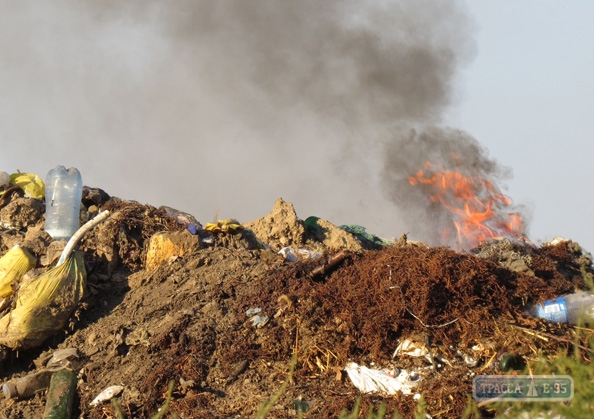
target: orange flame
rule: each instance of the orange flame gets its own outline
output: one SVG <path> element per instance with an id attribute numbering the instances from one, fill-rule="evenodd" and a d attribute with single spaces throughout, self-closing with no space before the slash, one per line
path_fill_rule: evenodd
<path id="1" fill-rule="evenodd" d="M 408 178 L 411 185 L 427 185 L 430 203 L 439 203 L 452 214 L 453 229 L 446 226 L 441 237 L 446 241 L 455 233 L 459 244 L 464 248 L 473 248 L 488 239 L 498 237 L 508 237 L 523 238 L 523 224 L 521 215 L 510 211 L 511 200 L 502 194 L 493 183 L 479 176 L 467 176 L 462 173 L 443 169 L 427 162 L 424 168 Z M 457 160 L 457 156 L 452 156 Z"/>

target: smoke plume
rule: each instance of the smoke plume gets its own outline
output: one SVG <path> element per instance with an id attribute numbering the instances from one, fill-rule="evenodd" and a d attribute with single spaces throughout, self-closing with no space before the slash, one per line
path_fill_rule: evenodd
<path id="1" fill-rule="evenodd" d="M 402 182 L 428 159 L 454 151 L 470 165 L 483 168 L 489 176 L 503 173 L 469 135 L 442 127 L 444 112 L 455 103 L 458 70 L 474 56 L 473 25 L 460 1 L 401 0 L 349 1 L 289 0 L 230 1 L 226 0 L 118 1 L 81 2 L 65 0 L 44 3 L 28 0 L 19 2 L 3 2 L 0 46 L 3 62 L 0 72 L 0 133 L 3 147 L 0 170 L 36 172 L 42 176 L 58 164 L 80 168 L 85 185 L 101 187 L 113 195 L 154 205 L 168 205 L 194 214 L 200 220 L 207 223 L 220 208 L 219 218 L 234 217 L 243 222 L 265 215 L 279 196 L 294 204 L 301 219 L 314 214 L 338 224 L 356 223 L 379 235 L 397 236 L 406 231 L 418 239 L 431 239 L 426 228 L 426 199 Z"/>

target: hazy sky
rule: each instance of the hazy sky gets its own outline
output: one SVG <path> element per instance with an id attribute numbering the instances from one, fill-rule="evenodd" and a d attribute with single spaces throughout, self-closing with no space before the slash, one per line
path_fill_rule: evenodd
<path id="1" fill-rule="evenodd" d="M 586 0 L 568 2 L 532 0 L 528 1 L 468 1 L 469 10 L 477 25 L 476 40 L 478 53 L 473 62 L 463 70 L 460 83 L 460 100 L 451 121 L 471 134 L 490 150 L 490 156 L 513 170 L 513 179 L 507 182 L 508 188 L 505 192 L 517 202 L 528 205 L 532 211 L 530 237 L 535 241 L 549 240 L 556 236 L 570 238 L 578 242 L 590 252 L 594 252 L 594 193 L 590 191 L 594 178 L 594 71 L 594 28 L 591 20 L 594 15 L 594 3 Z"/>
<path id="2" fill-rule="evenodd" d="M 157 206 L 167 205 L 192 213 L 203 222 L 210 222 L 220 208 L 219 218 L 234 217 L 245 223 L 267 214 L 278 196 L 293 203 L 302 220 L 313 214 L 338 224 L 355 223 L 367 226 L 369 231 L 389 238 L 407 232 L 413 238 L 432 241 L 440 219 L 427 208 L 427 198 L 409 190 L 406 178 L 430 159 L 445 162 L 448 154 L 462 155 L 467 173 L 477 173 L 495 181 L 525 214 L 529 237 L 536 243 L 558 235 L 574 239 L 589 250 L 594 248 L 590 210 L 594 200 L 587 186 L 594 177 L 594 169 L 588 163 L 593 148 L 594 50 L 588 46 L 594 38 L 589 20 L 594 9 L 590 2 L 517 1 L 298 1 L 100 1 L 89 3 L 66 0 L 50 2 L 0 0 L 0 170 L 36 172 L 43 177 L 54 165 L 78 166 L 86 185 L 100 187 L 112 195 Z"/>

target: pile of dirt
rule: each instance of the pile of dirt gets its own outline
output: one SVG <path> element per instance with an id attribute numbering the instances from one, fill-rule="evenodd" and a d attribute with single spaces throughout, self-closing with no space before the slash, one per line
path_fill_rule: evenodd
<path id="1" fill-rule="evenodd" d="M 509 240 L 494 241 L 468 253 L 407 242 L 406 236 L 388 246 L 376 246 L 318 217 L 300 220 L 292 205 L 279 199 L 269 215 L 236 228 L 200 229 L 192 236 L 184 222 L 166 209 L 117 199 L 87 188 L 82 213 L 83 220 L 106 208 L 114 214 L 81 241 L 88 269 L 86 296 L 69 325 L 38 348 L 20 353 L 8 352 L 0 368 L 0 378 L 5 381 L 29 374 L 57 349 L 76 348 L 79 360 L 75 416 L 95 419 L 117 417 L 111 403 L 92 406 L 91 401 L 107 386 L 122 385 L 119 403 L 126 417 L 148 418 L 163 405 L 169 381 L 176 383 L 168 412 L 182 418 L 253 418 L 260 405 L 278 390 L 287 377 L 292 355 L 298 357 L 293 378 L 273 407 L 269 418 L 295 418 L 301 409 L 306 417 L 337 417 L 342 409 L 351 409 L 359 396 L 363 409 L 382 403 L 410 418 L 417 404 L 413 394 L 423 394 L 431 417 L 459 418 L 466 406 L 475 374 L 500 373 L 497 360 L 504 352 L 520 355 L 528 361 L 562 350 L 572 351 L 576 333 L 572 327 L 551 324 L 528 316 L 524 308 L 542 300 L 585 288 L 585 277 L 593 275 L 591 258 L 575 242 L 563 240 L 539 247 Z M 28 248 L 41 260 L 47 261 L 52 239 L 43 230 L 43 203 L 17 194 L 1 204 L 0 254 L 16 243 Z M 411 394 L 381 395 L 360 393 L 344 370 L 349 361 L 370 367 L 417 371 L 418 378 Z M 25 400 L 0 400 L 0 418 L 41 418 L 46 399 L 45 390 Z M 290 263 L 277 252 L 286 247 L 309 250 L 313 256 Z M 405 346 L 419 348 L 423 357 L 407 351 Z M 589 335 L 581 334 L 584 348 Z M 160 258 L 153 254 L 173 250 Z M 483 416 L 491 415 L 485 406 Z M 585 359 L 591 355 L 583 348 Z"/>

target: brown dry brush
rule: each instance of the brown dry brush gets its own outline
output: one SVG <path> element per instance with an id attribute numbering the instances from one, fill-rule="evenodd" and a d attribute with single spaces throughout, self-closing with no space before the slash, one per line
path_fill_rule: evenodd
<path id="1" fill-rule="evenodd" d="M 430 248 L 407 246 L 350 256 L 335 271 L 325 275 L 312 275 L 320 262 L 301 262 L 279 269 L 260 281 L 260 287 L 244 299 L 244 308 L 259 307 L 271 317 L 266 327 L 266 340 L 257 332 L 241 336 L 242 341 L 233 338 L 222 345 L 229 350 L 229 362 L 245 357 L 252 359 L 284 360 L 296 353 L 299 361 L 295 376 L 304 379 L 343 368 L 348 360 L 379 365 L 389 361 L 400 339 L 420 333 L 430 336 L 431 344 L 446 348 L 467 348 L 490 339 L 496 340 L 494 353 L 507 344 L 507 349 L 538 350 L 529 335 L 510 328 L 512 324 L 535 321 L 522 315 L 522 308 L 528 304 L 583 284 L 579 267 L 571 265 L 575 259 L 556 249 L 555 263 L 544 262 L 548 257 L 546 249 L 535 253 L 534 266 L 545 278 L 538 278 L 500 267 L 496 262 L 442 248 Z M 437 380 L 425 380 L 418 389 L 424 393 L 432 412 L 442 412 L 447 417 L 464 412 L 471 387 L 466 375 L 469 369 L 463 367 L 452 371 Z M 336 396 L 336 402 L 320 408 L 328 415 L 337 414 L 337 406 L 347 407 L 353 398 Z M 403 396 L 383 400 L 392 408 L 415 405 Z M 553 352 L 561 345 L 571 346 L 571 340 L 548 342 L 546 347 Z M 363 395 L 362 404 L 368 407 L 374 398 Z M 241 324 L 236 331 L 245 331 Z"/>
<path id="2" fill-rule="evenodd" d="M 111 273 L 121 266 L 133 272 L 143 268 L 149 239 L 157 232 L 168 231 L 181 231 L 184 227 L 180 224 L 163 209 L 159 209 L 149 205 L 143 205 L 133 201 L 121 201 L 117 199 L 112 199 L 101 208 L 111 211 L 113 215 L 100 226 L 87 234 L 81 242 L 80 246 L 85 252 L 88 260 L 93 260 L 98 271 Z"/>

